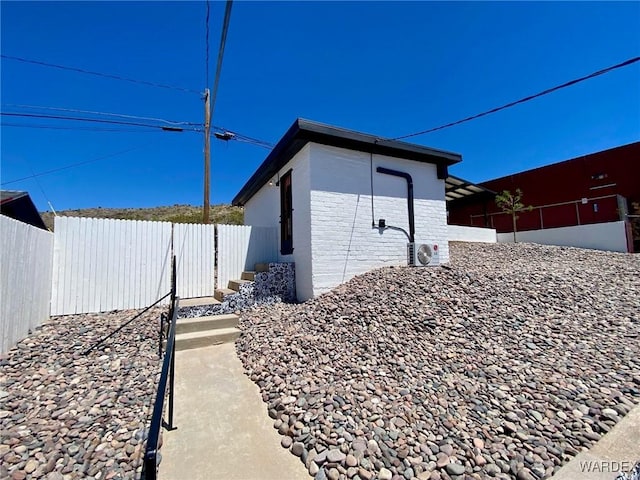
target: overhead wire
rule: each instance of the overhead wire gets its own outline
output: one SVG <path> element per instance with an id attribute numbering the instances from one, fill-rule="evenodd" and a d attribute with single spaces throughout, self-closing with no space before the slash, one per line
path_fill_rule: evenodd
<path id="1" fill-rule="evenodd" d="M 37 109 L 55 111 L 78 113 L 82 113 L 107 116 L 142 120 L 155 121 L 173 125 L 201 125 L 201 123 L 193 122 L 179 121 L 167 120 L 162 118 L 141 116 L 128 114 L 124 114 L 108 112 L 87 110 L 70 108 L 56 107 L 19 104 L 4 104 L 5 106 L 30 109 Z"/>
<path id="2" fill-rule="evenodd" d="M 229 25 L 233 0 L 226 0 L 225 11 L 218 54 L 216 70 L 211 100 L 211 118 L 213 118 L 221 73 L 222 68 L 222 64 L 226 42 L 227 34 Z"/>
<path id="3" fill-rule="evenodd" d="M 32 128 L 62 130 L 75 130 L 115 132 L 140 132 L 161 131 L 174 128 L 155 124 L 113 120 L 75 116 L 55 115 L 36 113 L 12 112 L 0 112 L 0 115 L 8 117 L 27 118 L 72 121 L 137 127 L 151 129 L 149 130 L 87 127 L 31 124 L 20 124 L 2 121 L 1 126 L 21 128 Z M 194 122 L 176 122 L 163 119 L 155 119 L 151 117 L 146 117 L 76 109 L 69 109 L 58 107 L 40 107 L 27 105 L 11 104 L 9 105 L 30 108 L 41 108 L 54 110 L 116 116 L 161 121 L 175 126 L 184 125 L 190 128 L 179 127 L 175 131 L 203 133 L 202 124 Z M 212 127 L 219 133 L 228 133 L 232 135 L 229 139 L 252 144 L 268 149 L 272 149 L 274 144 L 215 125 Z"/>
<path id="4" fill-rule="evenodd" d="M 192 129 L 185 128 L 170 127 L 145 123 L 110 120 L 104 119 L 80 117 L 63 116 L 59 115 L 37 114 L 14 112 L 0 112 L 1 116 L 32 118 L 51 119 L 99 123 L 119 125 L 123 125 L 145 127 L 156 128 L 165 130 L 170 129 L 175 129 L 175 131 L 187 131 Z"/>
<path id="5" fill-rule="evenodd" d="M 137 132 L 144 132 L 146 133 L 162 131 L 162 126 L 147 124 L 141 124 L 135 123 L 133 125 L 140 128 L 132 128 L 128 129 L 124 128 L 111 128 L 89 127 L 54 125 L 28 124 L 21 124 L 3 121 L 0 125 L 4 127 L 29 128 L 42 129 L 82 131 L 111 132 L 122 132 L 126 133 Z M 232 136 L 228 139 L 253 144 L 268 149 L 272 149 L 274 145 L 272 143 L 217 126 L 212 127 L 219 133 L 227 133 Z M 34 118 L 52 118 L 62 120 L 104 123 L 98 119 L 75 117 L 38 115 Z M 194 123 L 194 128 L 184 129 L 185 132 L 198 133 L 202 133 L 204 129 L 197 127 Z M 107 122 L 118 125 L 122 124 L 126 126 L 133 124 L 130 122 Z M 14 114 L 19 117 L 24 116 L 31 118 L 33 114 Z M 3 112 L 7 115 L 12 115 L 12 112 Z M 141 128 L 147 128 L 150 130 L 141 130 Z M 214 131 L 210 135 L 215 136 Z"/>
<path id="6" fill-rule="evenodd" d="M 268 149 L 272 149 L 273 145 L 267 142 L 251 138 L 252 137 L 245 137 L 240 135 L 236 135 L 237 140 L 242 142 L 254 144 Z"/>
<path id="7" fill-rule="evenodd" d="M 251 140 L 240 138 L 236 138 L 232 139 L 240 142 L 254 145 L 270 150 L 273 148 L 267 144 L 261 143 L 263 142 L 258 142 Z"/>
<path id="8" fill-rule="evenodd" d="M 212 126 L 217 131 L 211 135 L 215 135 L 215 133 L 230 134 L 231 136 L 226 140 L 235 140 L 243 142 L 248 143 L 254 144 L 271 150 L 274 146 L 272 143 L 251 137 L 219 126 Z"/>
<path id="9" fill-rule="evenodd" d="M 163 123 L 167 125 L 159 125 L 146 123 L 59 115 L 53 115 L 38 113 L 0 112 L 1 116 L 12 117 L 86 122 L 147 128 L 152 130 L 79 127 L 70 127 L 54 125 L 20 124 L 2 121 L 1 126 L 5 127 L 95 131 L 116 132 L 131 132 L 167 130 L 194 132 L 202 132 L 201 123 L 175 121 L 152 117 L 68 108 L 15 104 L 6 104 L 12 107 L 94 115 Z M 91 75 L 144 85 L 193 93 L 202 94 L 198 90 L 132 78 L 121 75 L 92 71 L 87 69 L 57 64 L 9 55 L 1 54 L 0 57 L 4 59 Z M 211 112 L 213 112 L 218 91 L 224 53 L 233 0 L 227 0 L 226 4 L 218 56 L 211 106 Z M 53 208 L 39 181 L 38 177 L 124 154 L 142 147 L 136 147 L 127 150 L 89 160 L 68 165 L 43 172 L 36 173 L 31 169 L 32 175 L 27 176 L 0 183 L 6 185 L 34 178 L 48 202 L 53 211 Z M 219 130 L 223 130 L 233 135 L 231 139 L 269 149 L 274 146 L 270 143 L 234 132 L 217 127 L 213 127 Z M 205 54 L 206 74 L 206 84 L 209 84 L 209 30 L 210 0 L 206 1 L 206 50 Z M 196 128 L 183 128 L 182 125 Z"/>
<path id="10" fill-rule="evenodd" d="M 26 159 L 24 159 L 28 166 L 30 171 L 31 171 L 33 180 L 35 181 L 38 187 L 55 216 L 55 210 L 50 199 L 46 193 L 38 177 L 35 173 L 30 162 L 25 158 Z"/>
<path id="11" fill-rule="evenodd" d="M 157 128 L 142 129 L 140 128 L 111 128 L 89 127 L 72 126 L 52 125 L 30 124 L 22 124 L 7 122 L 1 122 L 0 126 L 4 127 L 27 128 L 41 129 L 60 130 L 79 131 L 102 132 L 112 132 L 135 133 L 155 133 L 162 132 L 162 130 Z"/>
<path id="12" fill-rule="evenodd" d="M 160 88 L 175 90 L 184 92 L 201 94 L 198 90 L 167 84 L 136 79 L 120 75 L 93 71 L 81 68 L 68 66 L 30 59 L 11 55 L 1 54 L 0 57 L 9 60 L 64 70 L 113 79 L 138 84 Z"/>
<path id="13" fill-rule="evenodd" d="M 640 61 L 640 57 L 635 57 L 618 64 L 602 69 L 585 76 L 575 79 L 537 93 L 489 110 L 452 122 L 436 127 L 388 139 L 389 140 L 399 140 L 422 135 L 454 126 L 497 112 L 551 93 L 587 80 L 627 66 Z"/>
<path id="14" fill-rule="evenodd" d="M 42 172 L 0 183 L 3 185 L 7 185 L 30 179 L 35 178 L 68 169 L 73 168 L 106 159 L 111 158 L 128 153 L 132 151 L 138 150 L 142 148 L 142 146 L 137 146 L 129 149 L 102 156 L 92 159 L 68 165 Z"/>
<path id="15" fill-rule="evenodd" d="M 5 127 L 45 129 L 58 130 L 104 132 L 129 133 L 156 133 L 162 131 L 156 126 L 140 127 L 143 128 L 149 128 L 149 130 L 134 129 L 116 128 L 84 127 L 75 126 L 73 127 L 54 125 L 22 124 L 7 122 L 1 122 L 0 126 Z M 258 146 L 270 150 L 275 146 L 272 143 L 237 133 L 233 131 L 222 129 L 218 127 L 214 127 L 220 132 L 225 132 L 232 135 L 228 140 L 233 140 Z M 188 133 L 202 133 L 204 129 L 198 128 L 183 130 Z M 212 137 L 216 133 L 211 133 Z M 89 121 L 93 119 L 84 119 Z"/>

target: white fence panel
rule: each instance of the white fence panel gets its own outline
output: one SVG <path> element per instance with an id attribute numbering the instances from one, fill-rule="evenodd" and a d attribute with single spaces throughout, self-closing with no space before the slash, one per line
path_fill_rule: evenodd
<path id="1" fill-rule="evenodd" d="M 452 225 L 447 225 L 448 233 L 448 240 L 451 241 L 476 242 L 485 243 L 497 243 L 497 235 L 495 229 L 475 227 Z"/>
<path id="2" fill-rule="evenodd" d="M 168 292 L 170 287 L 171 224 L 167 222 L 156 222 L 68 217 L 55 217 L 54 265 L 55 277 L 53 281 L 52 310 L 53 315 L 107 311 L 116 309 L 139 308 L 146 307 Z"/>
<path id="3" fill-rule="evenodd" d="M 213 296 L 215 288 L 214 280 L 215 256 L 215 226 L 200 224 L 174 224 L 173 241 L 177 267 L 177 295 L 181 298 L 187 298 L 209 296 Z"/>
<path id="4" fill-rule="evenodd" d="M 518 242 L 528 242 L 549 245 L 568 246 L 609 251 L 628 252 L 626 229 L 625 221 L 613 222 L 582 225 L 517 232 L 516 237 Z M 497 233 L 498 242 L 513 243 L 513 233 Z"/>
<path id="5" fill-rule="evenodd" d="M 263 227 L 232 225 L 217 225 L 218 263 L 217 288 L 226 288 L 229 280 L 240 279 L 242 271 L 253 271 L 256 263 L 278 262 L 278 243 L 277 229 L 272 227 Z"/>
<path id="6" fill-rule="evenodd" d="M 0 214 L 0 239 L 2 246 L 0 254 L 0 328 L 2 353 L 6 352 L 20 340 L 28 335 L 29 330 L 38 326 L 49 317 L 50 309 L 54 237 L 51 233 Z"/>

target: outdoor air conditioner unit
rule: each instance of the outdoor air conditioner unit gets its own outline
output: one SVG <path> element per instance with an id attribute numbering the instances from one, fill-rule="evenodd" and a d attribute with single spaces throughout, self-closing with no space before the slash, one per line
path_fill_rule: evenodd
<path id="1" fill-rule="evenodd" d="M 417 243 L 417 242 L 407 244 L 407 255 L 408 265 L 420 267 L 427 266 L 436 266 L 440 264 L 439 257 L 439 249 L 437 244 Z"/>

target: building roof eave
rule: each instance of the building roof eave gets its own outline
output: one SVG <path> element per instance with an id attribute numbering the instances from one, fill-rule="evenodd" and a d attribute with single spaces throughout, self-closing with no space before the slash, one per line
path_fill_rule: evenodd
<path id="1" fill-rule="evenodd" d="M 409 143 L 384 139 L 371 135 L 353 131 L 303 119 L 297 119 L 235 197 L 231 203 L 236 206 L 242 206 L 290 160 L 309 142 L 338 147 L 370 153 L 384 155 L 438 165 L 438 178 L 446 178 L 449 166 L 459 162 L 463 159 L 460 154 L 444 151 Z"/>

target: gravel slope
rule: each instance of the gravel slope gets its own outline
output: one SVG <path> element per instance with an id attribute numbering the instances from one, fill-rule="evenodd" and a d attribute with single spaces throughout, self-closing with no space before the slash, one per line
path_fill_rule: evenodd
<path id="1" fill-rule="evenodd" d="M 251 379 L 260 386 L 267 408 L 283 438 L 283 446 L 300 456 L 316 479 L 361 478 L 365 479 L 514 478 L 525 480 L 546 478 L 582 449 L 591 446 L 640 400 L 640 256 L 526 244 L 451 244 L 452 261 L 448 268 L 383 268 L 358 277 L 315 300 L 303 304 L 260 307 L 243 315 L 237 349 Z"/>
<path id="2" fill-rule="evenodd" d="M 139 478 L 142 456 L 161 365 L 158 359 L 158 320 L 162 309 L 156 307 L 137 319 L 99 347 L 85 356 L 83 352 L 135 315 L 136 311 L 54 317 L 8 353 L 0 361 L 0 479 L 44 478 L 54 480 L 82 478 L 120 479 Z"/>

